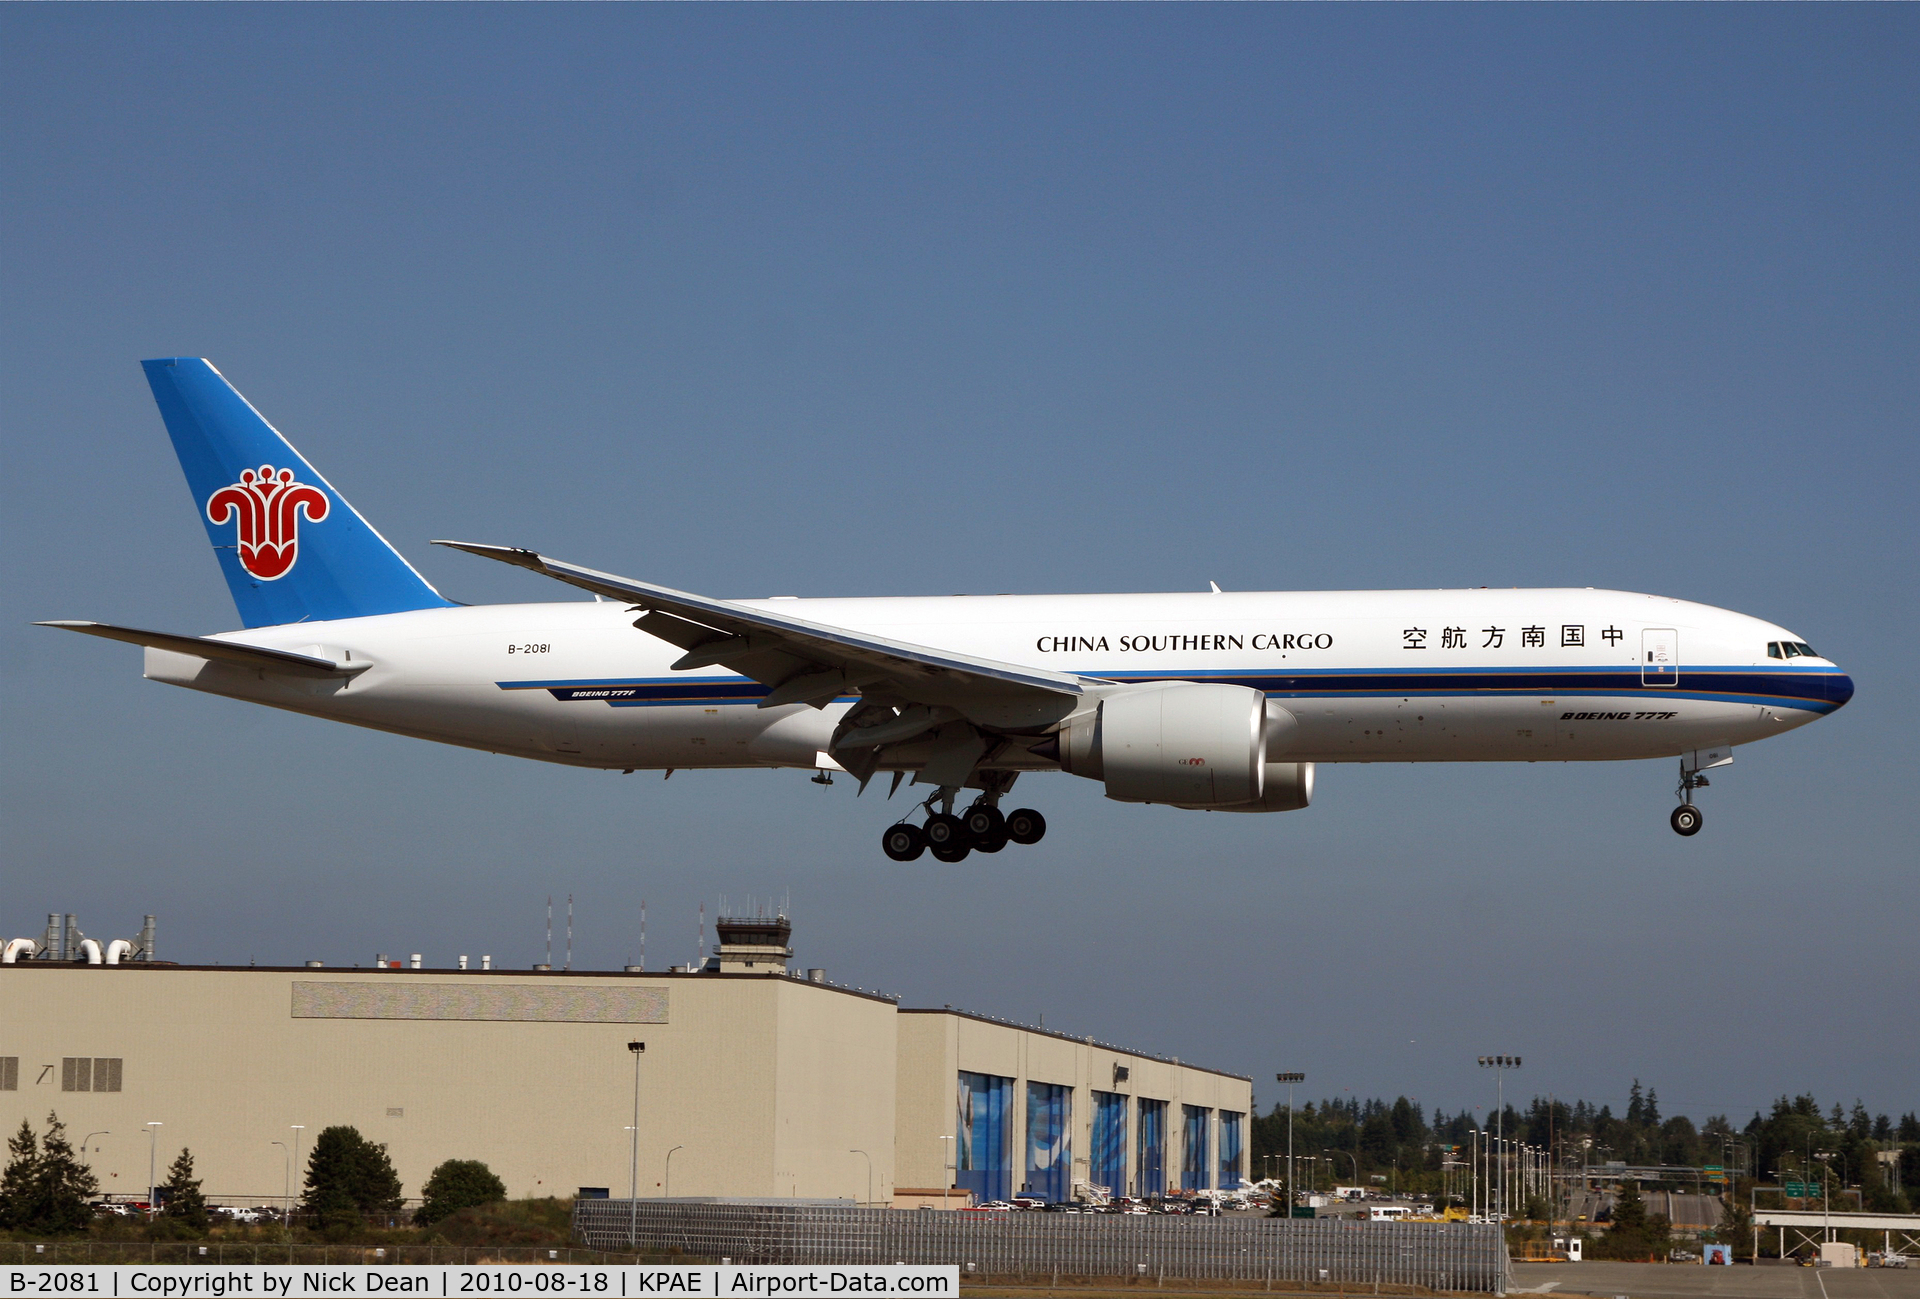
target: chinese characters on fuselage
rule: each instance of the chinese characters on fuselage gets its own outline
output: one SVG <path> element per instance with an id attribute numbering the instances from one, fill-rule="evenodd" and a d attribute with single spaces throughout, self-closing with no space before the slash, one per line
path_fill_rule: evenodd
<path id="1" fill-rule="evenodd" d="M 1449 626 L 1439 630 L 1439 649 L 1469 649 L 1469 632 L 1465 627 Z M 1519 628 L 1520 648 L 1543 649 L 1548 646 L 1548 628 L 1541 625 L 1530 625 Z M 1585 624 L 1562 624 L 1559 629 L 1559 647 L 1564 648 L 1585 648 L 1587 644 Z M 1410 627 L 1402 630 L 1403 650 L 1421 650 L 1431 648 L 1428 628 Z M 1508 629 L 1500 626 L 1490 626 L 1479 629 L 1483 638 L 1479 649 L 1503 649 Z M 1618 645 L 1625 635 L 1619 627 L 1609 626 L 1598 633 L 1610 648 Z"/>

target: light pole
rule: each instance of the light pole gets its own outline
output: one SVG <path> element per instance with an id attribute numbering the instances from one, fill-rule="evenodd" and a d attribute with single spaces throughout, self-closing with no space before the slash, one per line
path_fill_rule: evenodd
<path id="1" fill-rule="evenodd" d="M 150 1220 L 156 1215 L 156 1165 L 157 1137 L 156 1128 L 163 1125 L 161 1121 L 150 1121 L 143 1127 L 150 1140 L 150 1166 L 148 1208 L 148 1215 Z"/>
<path id="2" fill-rule="evenodd" d="M 1291 1221 L 1295 1200 L 1293 1165 L 1293 1115 L 1292 1090 L 1294 1085 L 1304 1081 L 1304 1072 L 1284 1072 L 1276 1075 L 1276 1081 L 1287 1086 L 1288 1094 L 1287 1105 L 1288 1127 L 1287 1174 L 1287 1217 Z"/>
<path id="3" fill-rule="evenodd" d="M 1479 1216 L 1480 1171 L 1479 1166 L 1479 1145 L 1481 1133 L 1478 1128 L 1470 1129 L 1469 1192 L 1469 1218 Z"/>
<path id="4" fill-rule="evenodd" d="M 641 1041 L 630 1041 L 627 1045 L 634 1061 L 633 1124 L 631 1130 L 630 1175 L 630 1250 L 637 1250 L 637 1157 L 640 1099 L 640 1059 L 645 1050 L 645 1043 Z"/>
<path id="5" fill-rule="evenodd" d="M 1504 1116 L 1503 1077 L 1505 1069 L 1521 1067 L 1521 1056 L 1496 1055 L 1479 1057 L 1480 1067 L 1494 1069 L 1496 1073 L 1497 1097 L 1496 1120 L 1496 1135 L 1502 1148 L 1502 1175 L 1498 1205 L 1501 1221 L 1506 1220 L 1507 1198 L 1504 1179 Z"/>
<path id="6" fill-rule="evenodd" d="M 1333 1161 L 1331 1157 L 1336 1154 L 1343 1155 L 1352 1161 L 1354 1170 L 1354 1184 L 1356 1189 L 1362 1189 L 1358 1172 L 1358 1166 L 1357 1155 L 1351 1152 L 1343 1151 L 1336 1151 L 1323 1148 L 1323 1153 L 1329 1156 L 1330 1165 Z M 1337 1178 L 1337 1172 L 1333 1175 Z"/>
<path id="7" fill-rule="evenodd" d="M 871 1156 L 863 1150 L 849 1150 L 849 1153 L 859 1154 L 866 1160 L 867 1176 L 867 1207 L 872 1207 L 873 1196 L 872 1191 L 872 1171 Z"/>
<path id="8" fill-rule="evenodd" d="M 685 1148 L 684 1145 L 676 1145 L 667 1152 L 665 1163 L 665 1178 L 663 1198 L 671 1199 L 671 1160 L 674 1153 L 679 1150 Z"/>
<path id="9" fill-rule="evenodd" d="M 937 1138 L 942 1141 L 952 1142 L 956 1144 L 949 1147 L 949 1158 L 943 1165 L 943 1171 L 951 1173 L 947 1180 L 947 1185 L 942 1187 L 943 1209 L 947 1202 L 949 1191 L 957 1179 L 957 1137 L 950 1134 L 943 1134 Z"/>
<path id="10" fill-rule="evenodd" d="M 1814 1152 L 1823 1165 L 1822 1185 L 1823 1197 L 1823 1235 L 1826 1241 L 1831 1242 L 1833 1238 L 1830 1217 L 1830 1187 L 1831 1173 L 1830 1160 L 1833 1152 Z"/>
<path id="11" fill-rule="evenodd" d="M 93 1137 L 101 1135 L 111 1135 L 110 1130 L 101 1130 L 88 1133 L 83 1139 L 80 1146 L 80 1154 L 87 1154 L 87 1144 L 91 1141 Z"/>
<path id="12" fill-rule="evenodd" d="M 291 1218 L 291 1203 L 290 1184 L 292 1158 L 290 1149 L 287 1143 L 278 1140 L 274 1140 L 269 1143 L 278 1146 L 283 1149 L 283 1199 L 285 1203 L 284 1211 L 285 1215 L 284 1224 L 290 1226 Z"/>

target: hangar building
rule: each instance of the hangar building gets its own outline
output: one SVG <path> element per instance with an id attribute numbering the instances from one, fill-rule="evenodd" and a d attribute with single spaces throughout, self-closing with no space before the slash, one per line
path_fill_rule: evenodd
<path id="1" fill-rule="evenodd" d="M 387 1147 L 409 1197 L 443 1159 L 483 1159 L 517 1196 L 595 1194 L 689 1197 L 806 1197 L 917 1207 L 1028 1193 L 1064 1201 L 1088 1184 L 1134 1195 L 1239 1185 L 1246 1174 L 1250 1080 L 1080 1038 L 949 1009 L 905 1009 L 889 998 L 790 973 L 787 920 L 722 921 L 719 954 L 699 971 L 605 973 L 471 969 L 177 966 L 147 960 L 113 965 L 27 959 L 0 967 L 0 1130 L 58 1115 L 110 1195 L 144 1199 L 149 1171 L 190 1148 L 206 1194 L 226 1203 L 274 1203 L 299 1189 L 305 1153 L 322 1127 L 346 1123 Z M 632 1167 L 637 1092 L 638 1169 Z"/>

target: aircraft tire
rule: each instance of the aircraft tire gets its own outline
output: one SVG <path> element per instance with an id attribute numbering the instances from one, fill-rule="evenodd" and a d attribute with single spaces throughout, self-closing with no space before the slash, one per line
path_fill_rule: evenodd
<path id="1" fill-rule="evenodd" d="M 1010 840 L 1003 830 L 1001 833 L 982 838 L 976 837 L 973 842 L 973 847 L 978 851 L 985 853 L 997 853 L 1004 849 Z"/>
<path id="2" fill-rule="evenodd" d="M 1684 837 L 1689 837 L 1699 832 L 1703 825 L 1703 817 L 1698 807 L 1691 804 L 1682 804 L 1674 809 L 1670 817 L 1670 824 L 1675 832 Z"/>
<path id="3" fill-rule="evenodd" d="M 883 834 L 883 850 L 890 859 L 900 862 L 913 861 L 921 856 L 927 848 L 926 837 L 919 827 L 903 822 L 889 827 Z"/>
<path id="4" fill-rule="evenodd" d="M 1004 835 L 1005 818 L 996 807 L 985 804 L 979 804 L 969 809 L 962 819 L 967 832 L 977 841 L 983 841 Z"/>
<path id="5" fill-rule="evenodd" d="M 936 813 L 928 818 L 924 830 L 928 845 L 938 853 L 940 849 L 966 845 L 968 837 L 964 824 L 959 818 L 946 813 Z"/>
<path id="6" fill-rule="evenodd" d="M 1046 830 L 1046 819 L 1038 812 L 1032 809 L 1017 809 L 1006 817 L 1005 824 L 1007 837 L 1013 842 L 1025 845 L 1035 844 L 1044 837 Z"/>
<path id="7" fill-rule="evenodd" d="M 930 849 L 931 853 L 937 860 L 947 863 L 954 863 L 964 860 L 971 850 L 971 845 L 965 842 L 957 842 L 942 846 L 935 846 Z"/>

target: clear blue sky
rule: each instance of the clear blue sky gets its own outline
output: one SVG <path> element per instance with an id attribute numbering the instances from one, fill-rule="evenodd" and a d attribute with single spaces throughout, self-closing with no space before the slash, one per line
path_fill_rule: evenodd
<path id="1" fill-rule="evenodd" d="M 1920 365 L 1920 10 L 1912 6 L 986 6 L 7 6 L 0 9 L 4 295 L 4 870 L 0 931 L 36 934 L 51 909 L 111 937 L 158 913 L 162 955 L 180 960 L 369 962 L 377 951 L 540 960 L 544 896 L 577 897 L 579 962 L 605 968 L 635 956 L 640 900 L 650 903 L 652 967 L 690 957 L 699 901 L 790 892 L 801 959 L 851 983 L 1060 1027 L 1253 1074 L 1304 1068 L 1310 1094 L 1408 1094 L 1451 1110 L 1492 1100 L 1477 1054 L 1525 1055 L 1518 1086 L 1620 1104 L 1636 1075 L 1675 1113 L 1745 1112 L 1797 1089 L 1893 1112 L 1920 1106 L 1915 511 Z M 1672 765 L 1325 767 L 1312 810 L 1265 818 L 1108 805 L 1090 782 L 1032 780 L 1054 830 L 1040 849 L 901 868 L 878 854 L 885 804 L 793 774 L 588 774 L 357 731 L 141 682 L 136 651 L 25 626 L 71 616 L 204 633 L 237 624 L 136 361 L 166 354 L 208 355 L 448 595 L 471 602 L 551 599 L 553 584 L 425 544 L 445 536 L 537 546 L 572 560 L 719 595 L 1544 585 L 1613 586 L 1699 599 L 1784 622 L 1855 673 L 1859 696 L 1836 718 L 1746 751 L 1706 794 L 1707 831 L 1685 842 L 1668 830 Z"/>

